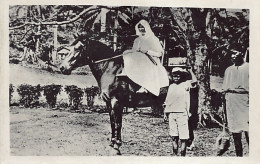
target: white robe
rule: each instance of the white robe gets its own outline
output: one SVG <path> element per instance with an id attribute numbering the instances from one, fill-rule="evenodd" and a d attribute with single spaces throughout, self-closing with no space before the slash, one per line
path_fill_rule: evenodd
<path id="1" fill-rule="evenodd" d="M 157 37 L 153 35 L 149 35 L 148 37 L 139 37 L 135 39 L 133 47 L 131 51 L 128 51 L 128 53 L 124 53 L 123 57 L 124 61 L 124 73 L 134 82 L 143 87 L 153 94 L 157 96 L 159 95 L 160 89 L 162 87 L 168 86 L 169 85 L 169 81 L 167 72 L 165 68 L 161 65 L 159 57 L 163 54 L 163 49 Z M 157 65 L 156 65 L 149 59 L 147 55 L 136 51 L 140 50 L 140 49 L 145 52 L 148 51 L 148 55 L 155 61 Z"/>
<path id="2" fill-rule="evenodd" d="M 226 97 L 226 108 L 228 124 L 229 130 L 234 133 L 238 133 L 244 131 L 248 131 L 249 127 L 249 96 L 248 94 L 228 93 L 227 93 L 225 97 Z M 242 89 L 246 91 L 249 91 L 249 63 L 245 63 L 238 67 L 234 65 L 231 66 L 226 69 L 225 74 L 223 85 L 223 90 L 233 90 Z"/>

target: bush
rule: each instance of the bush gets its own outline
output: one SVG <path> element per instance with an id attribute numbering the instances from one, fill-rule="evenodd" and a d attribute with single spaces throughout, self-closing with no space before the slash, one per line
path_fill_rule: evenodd
<path id="1" fill-rule="evenodd" d="M 87 103 L 88 107 L 93 107 L 94 101 L 94 97 L 98 94 L 100 93 L 99 87 L 95 86 L 91 86 L 93 87 L 87 88 L 86 87 L 85 91 L 87 98 Z"/>
<path id="2" fill-rule="evenodd" d="M 14 86 L 11 84 L 9 84 L 9 106 L 11 104 L 11 100 L 13 95 L 14 90 Z"/>
<path id="3" fill-rule="evenodd" d="M 56 104 L 57 100 L 57 95 L 60 93 L 62 85 L 61 87 L 61 85 L 57 85 L 51 84 L 52 85 L 47 85 L 42 87 L 43 93 L 50 108 L 54 108 Z"/>
<path id="4" fill-rule="evenodd" d="M 26 84 L 21 84 L 23 85 L 18 86 L 17 91 L 20 96 L 20 101 L 19 99 L 20 105 L 21 105 L 27 108 L 28 107 L 34 107 L 39 105 L 39 100 L 38 102 L 40 95 L 41 97 L 41 89 L 40 85 L 34 86 Z"/>
<path id="5" fill-rule="evenodd" d="M 60 102 L 57 104 L 57 108 L 61 110 L 67 108 L 68 108 L 68 104 L 65 102 Z"/>
<path id="6" fill-rule="evenodd" d="M 78 87 L 74 85 L 69 85 L 71 86 L 66 86 L 65 88 L 65 92 L 68 94 L 70 103 L 71 110 L 77 110 L 80 104 L 81 105 L 82 103 L 83 95 L 84 93 L 81 88 L 78 88 Z"/>

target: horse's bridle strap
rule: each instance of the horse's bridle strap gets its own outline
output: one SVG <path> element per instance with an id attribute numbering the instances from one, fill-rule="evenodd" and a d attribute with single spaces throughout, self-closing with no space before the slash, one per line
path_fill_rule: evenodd
<path id="1" fill-rule="evenodd" d="M 113 56 L 113 57 L 100 60 L 94 61 L 95 64 L 105 61 L 111 60 L 112 59 L 117 58 L 122 56 L 122 54 L 115 56 Z"/>

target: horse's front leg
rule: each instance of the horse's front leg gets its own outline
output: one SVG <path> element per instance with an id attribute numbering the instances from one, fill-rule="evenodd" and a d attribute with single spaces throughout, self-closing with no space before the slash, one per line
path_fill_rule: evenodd
<path id="1" fill-rule="evenodd" d="M 111 129 L 111 137 L 110 144 L 108 144 L 112 147 L 114 147 L 115 141 L 116 143 L 115 134 L 115 123 L 114 110 L 112 108 L 111 102 L 108 102 L 106 103 L 107 109 L 109 112 L 110 119 Z"/>
<path id="2" fill-rule="evenodd" d="M 122 122 L 122 118 L 123 108 L 119 101 L 115 98 L 113 98 L 112 100 L 111 98 L 111 103 L 112 111 L 114 112 L 111 112 L 113 119 L 115 122 L 115 133 L 116 141 L 114 145 L 114 148 L 119 150 L 119 146 L 120 147 L 122 143 L 121 136 Z"/>

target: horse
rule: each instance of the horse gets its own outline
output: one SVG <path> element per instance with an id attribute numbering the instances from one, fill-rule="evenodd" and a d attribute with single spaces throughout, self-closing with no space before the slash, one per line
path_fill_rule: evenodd
<path id="1" fill-rule="evenodd" d="M 98 41 L 92 40 L 85 36 L 80 36 L 72 43 L 72 47 L 69 53 L 59 67 L 60 70 L 63 74 L 68 75 L 76 68 L 86 65 L 89 65 L 90 69 L 96 80 L 101 91 L 100 95 L 105 102 L 107 109 L 109 112 L 111 128 L 111 135 L 110 146 L 114 148 L 117 152 L 117 154 L 121 154 L 119 148 L 122 144 L 121 136 L 122 120 L 123 108 L 126 107 L 151 107 L 157 111 L 161 110 L 168 91 L 168 87 L 161 88 L 159 97 L 149 93 L 135 93 L 141 87 L 126 77 L 115 76 L 122 72 L 123 66 L 123 59 L 122 55 L 118 55 L 110 48 L 106 45 Z"/>

